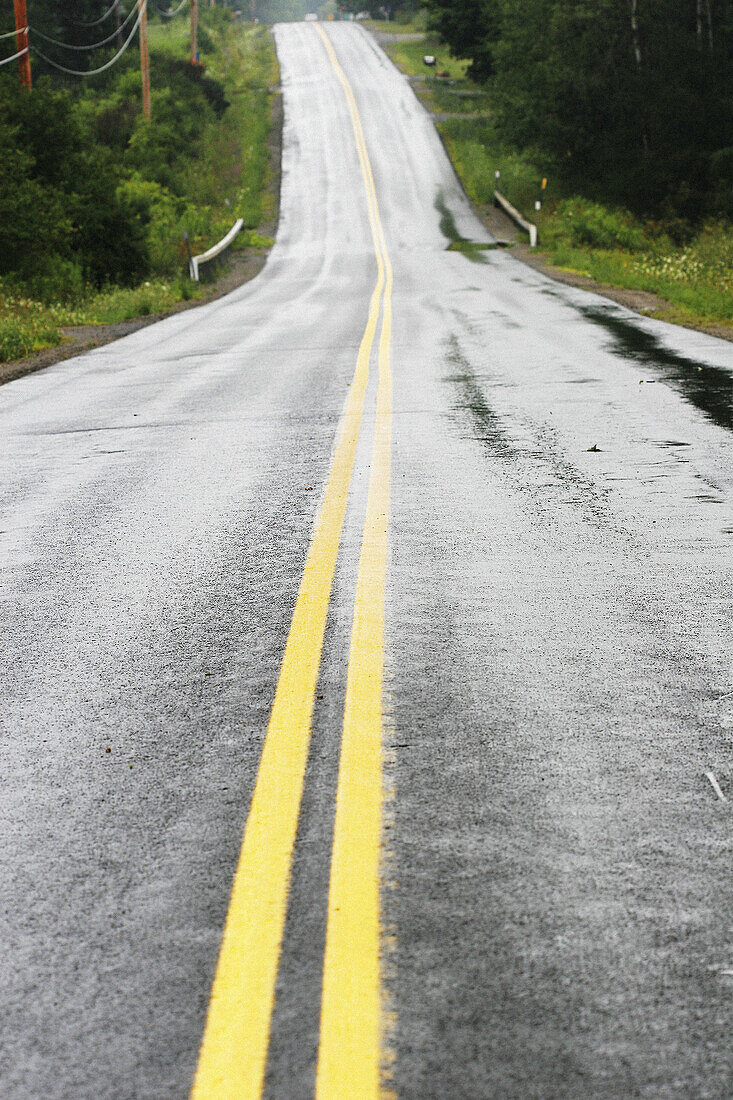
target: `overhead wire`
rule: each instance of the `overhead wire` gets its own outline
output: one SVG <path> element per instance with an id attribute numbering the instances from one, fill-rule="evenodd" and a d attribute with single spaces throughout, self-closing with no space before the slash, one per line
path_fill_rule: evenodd
<path id="1" fill-rule="evenodd" d="M 132 18 L 140 4 L 138 0 L 122 24 L 110 35 L 105 39 L 93 44 L 83 45 L 76 45 L 56 40 L 46 35 L 42 32 L 33 27 L 30 28 L 31 34 L 55 46 L 74 51 L 88 51 L 96 49 L 108 44 L 120 35 Z"/>
<path id="2" fill-rule="evenodd" d="M 27 25 L 26 27 L 14 30 L 1 34 L 0 35 L 0 41 L 10 37 L 17 36 L 24 34 L 30 29 Z"/>
<path id="3" fill-rule="evenodd" d="M 0 66 L 3 66 L 18 59 L 29 52 L 29 47 L 27 46 L 15 54 L 7 58 L 0 60 Z"/>
<path id="4" fill-rule="evenodd" d="M 92 27 L 99 25 L 107 19 L 121 3 L 121 0 L 113 0 L 111 7 L 98 19 L 90 22 L 84 21 L 72 21 L 74 25 Z"/>
<path id="5" fill-rule="evenodd" d="M 115 56 L 103 65 L 93 70 L 73 70 L 49 58 L 36 47 L 32 46 L 33 52 L 53 67 L 67 74 L 82 77 L 90 77 L 101 73 L 108 69 L 118 61 L 127 50 L 138 28 L 144 12 L 147 6 L 147 0 L 138 0 L 137 8 L 138 16 L 132 29 L 127 39 Z"/>
<path id="6" fill-rule="evenodd" d="M 174 18 L 188 2 L 188 0 L 182 0 L 175 9 L 165 10 L 161 8 L 159 4 L 156 3 L 156 9 L 163 18 L 170 19 Z"/>

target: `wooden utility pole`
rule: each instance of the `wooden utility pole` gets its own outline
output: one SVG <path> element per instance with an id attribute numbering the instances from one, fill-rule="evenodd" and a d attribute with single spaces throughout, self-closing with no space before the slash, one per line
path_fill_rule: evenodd
<path id="1" fill-rule="evenodd" d="M 142 0 L 140 15 L 139 35 L 142 84 L 142 104 L 144 117 L 149 120 L 151 116 L 150 87 L 149 60 L 147 26 L 147 0 Z"/>
<path id="2" fill-rule="evenodd" d="M 198 0 L 190 0 L 191 28 L 190 34 L 191 40 L 191 62 L 194 66 L 197 62 L 197 39 L 198 17 Z"/>
<path id="3" fill-rule="evenodd" d="M 32 85 L 31 76 L 30 55 L 28 51 L 28 27 L 26 5 L 26 0 L 14 0 L 15 25 L 16 33 L 16 52 L 26 51 L 18 60 L 19 66 L 19 78 L 21 86 L 31 89 Z"/>

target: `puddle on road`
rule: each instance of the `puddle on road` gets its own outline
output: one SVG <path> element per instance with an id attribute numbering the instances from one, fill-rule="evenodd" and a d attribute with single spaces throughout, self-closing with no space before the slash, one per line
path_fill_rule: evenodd
<path id="1" fill-rule="evenodd" d="M 656 337 L 635 324 L 602 307 L 580 307 L 580 312 L 589 320 L 605 329 L 613 338 L 613 351 L 625 358 L 662 372 L 662 378 L 718 425 L 733 431 L 733 375 L 725 369 L 698 362 L 678 354 L 661 344 Z"/>
<path id="2" fill-rule="evenodd" d="M 460 252 L 473 262 L 486 263 L 484 252 L 507 247 L 504 243 L 500 242 L 483 243 L 475 242 L 463 237 L 458 231 L 453 214 L 447 206 L 442 192 L 440 192 L 435 201 L 435 208 L 440 214 L 440 231 L 449 243 L 446 250 Z"/>

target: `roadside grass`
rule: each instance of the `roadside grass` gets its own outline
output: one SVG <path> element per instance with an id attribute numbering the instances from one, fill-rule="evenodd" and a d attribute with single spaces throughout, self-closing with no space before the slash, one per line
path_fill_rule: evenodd
<path id="1" fill-rule="evenodd" d="M 450 119 L 438 124 L 438 128 L 469 198 L 478 205 L 492 204 L 498 170 L 500 190 L 537 225 L 542 255 L 561 270 L 589 277 L 600 284 L 655 294 L 670 305 L 663 312 L 665 319 L 684 324 L 730 324 L 733 319 L 733 226 L 720 220 L 706 224 L 681 245 L 673 240 L 664 223 L 639 221 L 630 212 L 575 195 L 567 195 L 549 179 L 540 213 L 534 210 L 534 204 L 543 194 L 541 188 L 543 173 L 538 158 L 503 146 L 488 117 L 476 120 Z"/>
<path id="2" fill-rule="evenodd" d="M 487 113 L 490 101 L 487 93 L 479 89 L 468 79 L 446 81 L 427 76 L 425 84 L 430 93 L 430 108 L 437 113 L 447 113 L 473 115 Z"/>
<path id="3" fill-rule="evenodd" d="M 601 285 L 654 294 L 667 304 L 657 312 L 664 319 L 693 326 L 733 324 L 733 224 L 719 220 L 680 234 L 680 226 L 668 227 L 662 222 L 643 222 L 629 212 L 574 193 L 553 176 L 538 153 L 510 148 L 499 138 L 491 119 L 489 93 L 465 77 L 466 64 L 451 59 L 436 39 L 426 36 L 422 41 L 385 44 L 385 49 L 398 67 L 408 75 L 424 74 L 423 54 L 435 53 L 438 67 L 451 73 L 450 85 L 428 76 L 419 97 L 435 113 L 467 114 L 479 117 L 445 119 L 436 124 L 456 171 L 470 199 L 479 206 L 492 204 L 496 185 L 518 209 L 537 224 L 541 256 L 560 270 L 588 277 Z M 543 177 L 550 177 L 545 192 L 541 187 Z M 535 202 L 542 199 L 542 209 L 536 213 Z"/>
<path id="4" fill-rule="evenodd" d="M 359 21 L 362 26 L 371 31 L 379 33 L 396 34 L 420 34 L 426 32 L 427 16 L 426 10 L 415 13 L 397 13 L 391 21 L 370 19 Z"/>
<path id="5" fill-rule="evenodd" d="M 434 79 L 434 74 L 439 71 L 447 73 L 450 80 L 464 80 L 468 62 L 456 60 L 450 53 L 447 47 L 441 43 L 437 36 L 426 34 L 421 40 L 387 43 L 384 48 L 388 54 L 401 71 L 412 76 L 419 75 Z M 436 59 L 435 67 L 426 66 L 423 60 L 425 55 L 433 55 Z"/>
<path id="6" fill-rule="evenodd" d="M 159 279 L 148 280 L 139 286 L 127 288 L 111 287 L 85 296 L 77 303 L 42 303 L 15 293 L 0 281 L 0 363 L 21 358 L 41 349 L 61 343 L 63 339 L 62 329 L 72 326 L 114 323 L 165 312 L 181 301 L 203 297 L 206 293 L 205 288 L 186 279 L 180 278 L 169 282 Z"/>
<path id="7" fill-rule="evenodd" d="M 670 304 L 663 312 L 664 319 L 683 324 L 730 324 L 733 320 L 733 268 L 729 267 L 725 273 L 720 272 L 721 265 L 733 246 L 733 232 L 730 226 L 712 222 L 684 248 L 663 247 L 651 240 L 646 248 L 633 251 L 621 248 L 606 249 L 575 246 L 572 242 L 572 233 L 561 232 L 552 240 L 553 226 L 549 227 L 547 247 L 543 250 L 554 265 L 563 270 L 591 277 L 596 282 L 610 286 L 653 293 Z"/>
<path id="8" fill-rule="evenodd" d="M 203 297 L 207 291 L 186 278 L 187 256 L 182 234 L 187 230 L 193 252 L 201 252 L 223 236 L 239 216 L 246 226 L 233 245 L 234 250 L 268 248 L 273 240 L 258 230 L 273 215 L 276 200 L 271 187 L 268 138 L 272 123 L 272 87 L 278 83 L 277 60 L 272 39 L 265 27 L 235 25 L 220 18 L 207 30 L 206 20 L 202 20 L 203 55 L 208 72 L 222 82 L 230 105 L 224 114 L 206 127 L 196 157 L 191 159 L 185 181 L 186 201 L 176 200 L 157 184 L 134 175 L 121 186 L 150 202 L 151 220 L 148 231 L 153 272 L 139 286 L 94 288 L 88 284 L 75 292 L 46 294 L 44 302 L 33 297 L 9 277 L 0 280 L 0 363 L 16 359 L 62 342 L 66 326 L 108 324 L 165 312 L 181 301 Z M 186 58 L 189 38 L 185 24 L 150 24 L 151 51 L 160 50 L 176 58 Z"/>
<path id="9" fill-rule="evenodd" d="M 167 275 L 180 266 L 182 234 L 187 231 L 193 252 L 203 251 L 222 237 L 241 216 L 246 230 L 255 231 L 274 211 L 274 199 L 268 191 L 269 173 L 267 140 L 272 122 L 271 88 L 279 82 L 277 60 L 272 39 L 265 27 L 248 25 L 240 27 L 223 18 L 224 13 L 215 9 L 201 14 L 218 17 L 208 32 L 204 20 L 201 26 L 202 54 L 207 74 L 222 82 L 229 105 L 223 116 L 208 125 L 186 171 L 184 188 L 187 198 L 183 209 L 174 209 L 162 202 L 154 211 L 153 233 L 157 231 L 155 273 Z M 188 34 L 184 23 L 176 26 L 156 26 L 151 43 L 176 57 L 187 57 Z M 257 246 L 253 238 L 242 233 L 233 247 Z M 261 237 L 259 247 L 266 246 Z"/>
<path id="10" fill-rule="evenodd" d="M 451 119 L 438 123 L 438 129 L 465 190 L 473 202 L 480 204 L 491 203 L 497 183 L 495 172 L 500 171 L 500 190 L 521 210 L 530 211 L 540 194 L 542 173 L 529 154 L 516 152 L 505 147 L 498 137 L 488 115 L 478 119 Z"/>

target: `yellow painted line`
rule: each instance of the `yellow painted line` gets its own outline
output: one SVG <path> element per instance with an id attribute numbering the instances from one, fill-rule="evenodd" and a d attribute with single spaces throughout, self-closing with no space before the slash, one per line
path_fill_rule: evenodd
<path id="1" fill-rule="evenodd" d="M 384 657 L 384 616 L 389 514 L 392 417 L 392 382 L 390 356 L 392 313 L 392 271 L 379 214 L 370 165 L 368 175 L 386 275 L 382 324 L 379 347 L 379 375 L 371 469 L 357 581 L 349 659 L 330 880 L 316 1090 L 317 1100 L 372 1099 L 380 1096 L 380 1067 L 382 1056 L 382 1009 L 380 963 L 380 861 L 383 795 L 382 700 Z M 319 27 L 333 65 L 345 90 L 356 137 L 369 164 L 355 98 L 328 38 Z"/>
<path id="2" fill-rule="evenodd" d="M 266 1066 L 275 986 L 286 914 L 293 850 L 296 837 L 311 728 L 311 718 L 329 602 L 368 381 L 370 357 L 379 317 L 380 302 L 387 278 L 380 240 L 382 227 L 377 223 L 373 178 L 365 170 L 363 134 L 357 140 L 378 267 L 378 273 L 351 388 L 329 478 L 306 563 L 294 611 L 233 886 L 192 1093 L 192 1100 L 252 1100 L 261 1096 Z"/>

